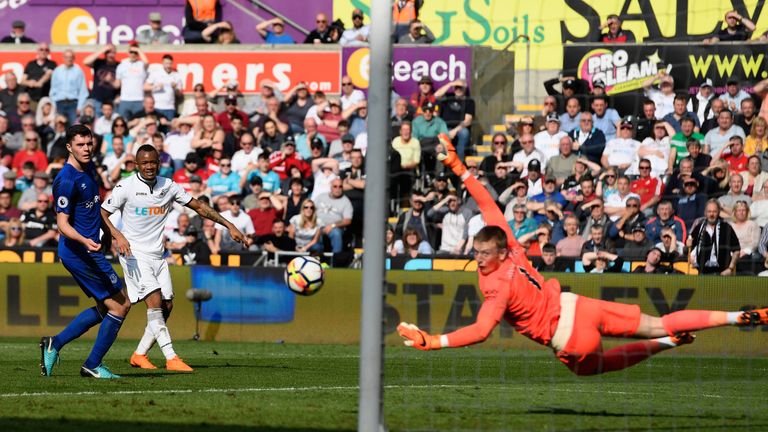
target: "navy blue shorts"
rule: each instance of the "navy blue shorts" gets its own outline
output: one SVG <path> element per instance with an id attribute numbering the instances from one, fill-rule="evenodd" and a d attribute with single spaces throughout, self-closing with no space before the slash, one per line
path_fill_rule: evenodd
<path id="1" fill-rule="evenodd" d="M 86 295 L 95 299 L 101 301 L 121 291 L 122 289 L 122 284 L 118 276 L 111 265 L 101 252 L 77 254 L 69 251 L 64 253 L 60 250 L 60 258 L 63 265 L 71 274 Z"/>

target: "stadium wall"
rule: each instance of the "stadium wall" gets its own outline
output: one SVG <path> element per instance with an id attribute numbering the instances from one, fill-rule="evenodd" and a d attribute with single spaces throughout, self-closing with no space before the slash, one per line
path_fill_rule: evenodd
<path id="1" fill-rule="evenodd" d="M 257 341 L 295 343 L 357 343 L 359 336 L 360 270 L 331 269 L 327 272 L 325 285 L 316 295 L 309 297 L 294 296 L 282 283 L 283 270 L 270 268 L 219 268 L 203 266 L 175 267 L 171 268 L 177 298 L 169 326 L 175 339 L 191 337 L 195 326 L 193 306 L 183 295 L 189 287 L 210 289 L 215 297 L 202 308 L 201 336 L 203 340 Z M 768 306 L 768 285 L 764 279 L 753 277 L 728 277 L 629 275 L 589 275 L 557 274 L 564 289 L 592 297 L 640 305 L 644 312 L 658 316 L 681 309 L 710 309 L 735 310 Z M 79 310 L 92 303 L 82 293 L 62 266 L 51 264 L 0 264 L 0 336 L 38 336 L 58 332 Z M 422 328 L 443 333 L 473 322 L 482 300 L 476 285 L 476 275 L 469 272 L 391 271 L 387 273 L 388 280 L 385 313 L 386 342 L 391 345 L 401 343 L 393 328 L 401 321 L 414 322 Z M 685 348 L 686 353 L 757 356 L 768 354 L 764 339 L 768 326 L 757 328 L 724 328 L 702 332 L 695 344 Z M 535 348 L 534 344 L 517 334 L 505 323 L 480 347 L 507 348 Z M 123 338 L 137 339 L 142 335 L 145 322 L 144 306 L 136 304 L 121 332 Z M 94 329 L 87 336 L 96 336 Z"/>

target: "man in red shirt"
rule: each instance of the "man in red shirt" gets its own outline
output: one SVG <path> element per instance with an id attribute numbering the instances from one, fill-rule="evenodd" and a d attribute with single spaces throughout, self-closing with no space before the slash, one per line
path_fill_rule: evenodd
<path id="1" fill-rule="evenodd" d="M 248 115 L 244 112 L 238 109 L 238 100 L 236 96 L 227 96 L 224 101 L 225 106 L 225 110 L 216 115 L 216 120 L 225 133 L 232 133 L 233 129 L 231 125 L 231 119 L 236 116 L 242 119 L 243 124 L 247 126 L 249 123 Z"/>
<path id="2" fill-rule="evenodd" d="M 639 161 L 638 169 L 640 174 L 639 178 L 631 182 L 630 187 L 630 191 L 638 195 L 641 203 L 640 210 L 647 216 L 651 216 L 655 205 L 659 202 L 664 186 L 660 178 L 651 176 L 651 162 L 644 158 Z"/>
<path id="3" fill-rule="evenodd" d="M 184 166 L 175 172 L 173 176 L 173 181 L 183 187 L 188 193 L 191 190 L 190 183 L 192 176 L 197 176 L 202 182 L 208 179 L 208 172 L 200 168 L 201 162 L 200 158 L 194 151 L 187 154 L 185 159 Z"/>
<path id="4" fill-rule="evenodd" d="M 35 171 L 45 171 L 48 165 L 48 161 L 45 153 L 40 148 L 39 135 L 33 131 L 24 131 L 24 137 L 25 145 L 23 149 L 16 153 L 13 158 L 12 166 L 20 177 L 21 173 L 21 169 L 26 161 L 33 162 L 35 166 Z"/>
<path id="5" fill-rule="evenodd" d="M 295 166 L 301 171 L 302 177 L 306 179 L 310 177 L 311 173 L 311 168 L 309 164 L 301 158 L 301 156 L 296 151 L 296 145 L 293 136 L 288 135 L 282 147 L 282 151 L 276 151 L 269 155 L 269 168 L 273 171 L 278 174 L 281 180 L 287 179 L 290 173 L 291 168 Z"/>
<path id="6" fill-rule="evenodd" d="M 742 312 L 701 311 L 685 310 L 670 313 L 661 318 L 640 313 L 639 306 L 594 299 L 562 291 L 556 279 L 545 280 L 529 263 L 524 250 L 513 236 L 510 228 L 493 199 L 481 183 L 471 176 L 457 156 L 449 138 L 441 133 L 440 140 L 448 152 L 439 155 L 439 159 L 459 177 L 478 204 L 487 225 L 475 235 L 473 247 L 478 268 L 478 283 L 484 299 L 475 323 L 443 335 L 430 335 L 412 324 L 402 323 L 396 329 L 405 340 L 404 344 L 422 350 L 427 350 L 466 346 L 484 341 L 503 318 L 520 333 L 538 343 L 553 348 L 559 360 L 577 375 L 593 375 L 627 368 L 661 351 L 692 342 L 694 337 L 689 331 L 728 325 L 746 326 L 768 324 L 768 308 Z M 601 340 L 602 335 L 608 336 L 647 339 L 603 351 Z"/>
<path id="7" fill-rule="evenodd" d="M 267 192 L 260 192 L 258 199 L 258 207 L 248 210 L 247 214 L 252 220 L 254 228 L 254 239 L 272 234 L 272 226 L 274 220 L 282 217 L 282 211 L 283 207 L 277 196 Z"/>
<path id="8" fill-rule="evenodd" d="M 734 135 L 729 140 L 728 144 L 712 157 L 711 166 L 717 165 L 722 160 L 727 161 L 731 174 L 740 173 L 747 170 L 748 161 L 748 157 L 744 152 L 744 147 L 743 140 L 740 136 Z"/>

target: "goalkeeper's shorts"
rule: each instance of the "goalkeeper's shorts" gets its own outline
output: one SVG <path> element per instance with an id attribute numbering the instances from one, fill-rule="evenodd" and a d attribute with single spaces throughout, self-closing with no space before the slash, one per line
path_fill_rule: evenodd
<path id="1" fill-rule="evenodd" d="M 572 369 L 581 363 L 589 360 L 602 352 L 601 336 L 629 337 L 635 334 L 640 324 L 641 311 L 639 306 L 600 300 L 568 293 L 561 293 L 561 316 L 551 343 L 559 360 Z"/>

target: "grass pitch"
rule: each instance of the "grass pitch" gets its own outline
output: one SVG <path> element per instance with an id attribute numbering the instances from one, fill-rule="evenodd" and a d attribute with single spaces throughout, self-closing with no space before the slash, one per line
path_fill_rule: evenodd
<path id="1" fill-rule="evenodd" d="M 78 369 L 90 349 L 91 341 L 76 341 L 64 349 L 61 364 L 55 368 L 53 378 L 39 376 L 37 340 L 0 338 L 0 431 L 179 431 L 312 430 L 356 430 L 358 387 L 358 348 L 354 346 L 191 342 L 175 341 L 176 351 L 196 369 L 192 375 L 131 369 L 127 361 L 136 341 L 118 341 L 104 361 L 124 379 L 111 381 L 80 378 Z M 425 353 L 403 348 L 387 348 L 385 367 L 385 422 L 391 430 L 698 430 L 768 430 L 768 359 L 758 358 L 693 357 L 663 354 L 628 370 L 596 377 L 576 378 L 547 351 L 521 351 L 493 349 L 459 349 Z M 157 365 L 164 364 L 156 347 L 150 356 Z"/>

